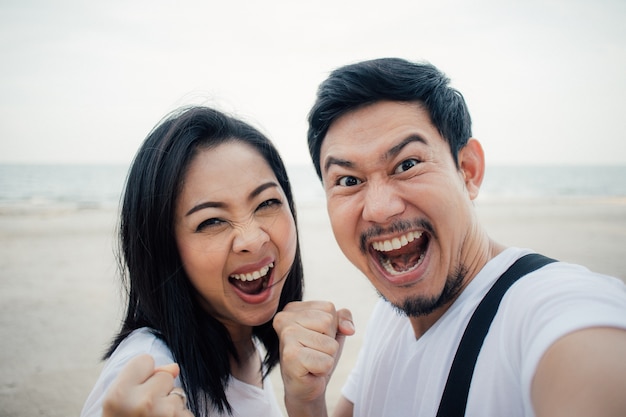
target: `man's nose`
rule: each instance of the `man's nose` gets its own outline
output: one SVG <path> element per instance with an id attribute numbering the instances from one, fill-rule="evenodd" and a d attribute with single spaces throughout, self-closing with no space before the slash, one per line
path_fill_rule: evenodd
<path id="1" fill-rule="evenodd" d="M 368 183 L 365 192 L 363 211 L 363 216 L 364 220 L 374 223 L 380 224 L 384 224 L 388 222 L 396 216 L 404 212 L 405 208 L 405 204 L 403 196 L 391 185 L 385 182 L 373 181 Z"/>

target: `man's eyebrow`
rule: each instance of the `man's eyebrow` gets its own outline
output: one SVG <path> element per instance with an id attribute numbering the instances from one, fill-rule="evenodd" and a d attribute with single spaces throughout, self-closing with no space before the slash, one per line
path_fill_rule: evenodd
<path id="1" fill-rule="evenodd" d="M 331 156 L 327 159 L 325 164 L 324 167 L 324 171 L 327 171 L 330 167 L 332 165 L 336 165 L 347 168 L 351 168 L 354 166 L 352 162 L 344 159 L 336 158 Z"/>
<path id="2" fill-rule="evenodd" d="M 415 134 L 412 134 L 406 138 L 396 145 L 387 151 L 384 155 L 385 159 L 391 159 L 398 155 L 407 145 L 414 142 L 418 142 L 422 143 L 426 145 L 428 144 L 426 140 L 419 135 Z"/>
<path id="3" fill-rule="evenodd" d="M 221 208 L 226 205 L 220 202 L 207 201 L 196 205 L 189 210 L 184 216 L 188 216 L 200 210 L 208 208 Z M 247 199 L 249 201 L 253 199 L 263 192 L 266 189 L 279 186 L 276 182 L 271 181 L 266 183 L 262 184 L 253 190 L 250 194 Z"/>
<path id="4" fill-rule="evenodd" d="M 383 159 L 391 159 L 396 156 L 409 144 L 415 142 L 419 142 L 424 144 L 428 144 L 426 140 L 419 135 L 415 134 L 411 134 L 399 143 L 395 145 L 390 149 L 383 155 Z M 337 158 L 330 156 L 326 161 L 324 165 L 324 171 L 327 171 L 331 165 L 336 165 L 347 168 L 353 168 L 354 166 L 353 162 L 343 159 Z"/>

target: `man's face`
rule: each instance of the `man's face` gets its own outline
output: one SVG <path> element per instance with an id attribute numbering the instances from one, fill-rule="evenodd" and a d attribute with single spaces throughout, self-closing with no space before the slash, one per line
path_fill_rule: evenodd
<path id="1" fill-rule="evenodd" d="M 452 299 L 466 282 L 465 278 L 473 234 L 477 229 L 471 203 L 476 193 L 467 189 L 464 170 L 456 168 L 449 146 L 432 123 L 428 112 L 417 103 L 382 101 L 350 112 L 337 119 L 330 127 L 321 148 L 320 160 L 323 183 L 327 198 L 327 207 L 336 240 L 347 258 L 365 274 L 383 297 L 409 314 L 417 316 L 427 314 Z M 407 302 L 416 306 L 407 310 Z M 459 156 L 462 160 L 464 149 Z"/>

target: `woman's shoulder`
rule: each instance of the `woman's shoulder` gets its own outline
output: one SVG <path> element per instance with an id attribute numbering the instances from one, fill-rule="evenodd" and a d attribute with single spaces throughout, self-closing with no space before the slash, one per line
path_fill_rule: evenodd
<path id="1" fill-rule="evenodd" d="M 173 362 L 173 357 L 170 350 L 163 340 L 158 337 L 155 330 L 147 327 L 143 327 L 135 330 L 126 337 L 119 345 L 108 360 L 108 362 L 120 362 L 125 363 L 130 359 L 140 354 L 150 354 L 155 360 L 155 366 L 165 365 Z"/>

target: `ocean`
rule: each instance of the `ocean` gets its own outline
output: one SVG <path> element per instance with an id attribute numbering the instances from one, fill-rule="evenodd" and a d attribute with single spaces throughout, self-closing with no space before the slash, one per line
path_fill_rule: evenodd
<path id="1" fill-rule="evenodd" d="M 55 205 L 82 208 L 118 207 L 128 168 L 128 165 L 54 165 L 0 164 L 0 206 L 31 207 L 51 206 Z M 492 166 L 487 169 L 481 192 L 481 198 L 505 197 L 511 198 L 572 197 L 626 197 L 626 166 Z M 288 170 L 291 179 L 293 191 L 298 204 L 323 201 L 324 193 L 312 166 L 306 165 L 288 165 Z"/>

